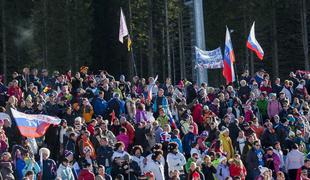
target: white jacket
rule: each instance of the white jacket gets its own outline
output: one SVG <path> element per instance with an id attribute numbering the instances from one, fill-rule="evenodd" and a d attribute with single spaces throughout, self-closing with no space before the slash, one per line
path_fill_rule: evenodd
<path id="1" fill-rule="evenodd" d="M 175 154 L 173 153 L 168 153 L 167 157 L 168 171 L 169 172 L 176 170 L 181 171 L 183 171 L 183 167 L 186 163 L 186 159 L 185 159 L 184 155 L 179 152 Z"/>
<path id="2" fill-rule="evenodd" d="M 136 156 L 132 156 L 132 160 L 136 162 L 137 162 L 138 166 L 139 165 L 142 175 L 144 171 L 144 165 L 145 167 L 143 160 L 144 162 L 144 157 L 142 156 L 138 157 Z"/>
<path id="3" fill-rule="evenodd" d="M 155 162 L 154 160 L 149 160 L 146 165 L 144 170 L 145 174 L 147 172 L 153 172 L 156 180 L 165 180 L 164 170 L 164 166 L 159 162 Z"/>

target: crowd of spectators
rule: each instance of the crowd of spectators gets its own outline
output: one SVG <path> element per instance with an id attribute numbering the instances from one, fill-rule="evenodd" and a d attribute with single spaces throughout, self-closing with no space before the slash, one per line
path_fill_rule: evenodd
<path id="1" fill-rule="evenodd" d="M 309 153 L 310 117 L 309 109 L 310 95 L 310 73 L 291 73 L 284 81 L 279 78 L 271 80 L 269 74 L 262 69 L 252 76 L 246 70 L 237 83 L 218 87 L 212 87 L 205 83 L 199 84 L 183 79 L 173 85 L 170 78 L 166 78 L 164 82 L 158 82 L 156 78 L 150 77 L 146 79 L 136 76 L 127 80 L 123 74 L 117 79 L 104 70 L 95 74 L 90 72 L 87 66 L 82 66 L 79 72 L 68 71 L 64 73 L 56 71 L 50 73 L 46 70 L 24 68 L 21 73 L 14 72 L 9 83 L 0 82 L 0 112 L 7 113 L 10 118 L 0 119 L 0 174 L 2 179 L 33 180 L 83 180 L 122 179 L 131 180 L 138 179 L 175 180 L 179 179 L 198 180 L 285 180 L 308 180 L 310 176 L 310 159 Z M 21 135 L 12 114 L 11 108 L 27 114 L 43 114 L 57 117 L 61 119 L 60 125 L 50 125 L 43 137 L 37 138 L 28 138 Z"/>

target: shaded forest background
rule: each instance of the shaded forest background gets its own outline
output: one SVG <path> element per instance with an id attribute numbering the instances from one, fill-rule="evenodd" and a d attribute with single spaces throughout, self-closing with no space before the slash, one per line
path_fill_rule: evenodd
<path id="1" fill-rule="evenodd" d="M 76 71 L 82 65 L 90 66 L 93 71 L 104 69 L 117 76 L 121 74 L 133 75 L 132 61 L 125 45 L 119 43 L 118 38 L 120 6 L 123 8 L 133 41 L 133 49 L 138 75 L 144 77 L 159 74 L 160 79 L 169 75 L 176 82 L 182 78 L 192 79 L 192 61 L 191 54 L 193 47 L 190 41 L 193 30 L 189 20 L 191 15 L 190 9 L 185 5 L 183 0 L 50 0 L 1 0 L 1 34 L 0 41 L 1 65 L 0 74 L 5 73 L 9 75 L 14 71 L 21 71 L 23 67 L 47 68 L 51 71 L 56 70 L 63 72 L 69 69 Z M 206 47 L 211 50 L 224 45 L 226 24 L 232 31 L 231 37 L 236 57 L 237 72 L 239 76 L 243 70 L 248 69 L 254 72 L 262 67 L 271 73 L 272 77 L 286 77 L 288 72 L 300 69 L 309 69 L 308 47 L 309 17 L 310 2 L 303 0 L 258 0 L 254 1 L 242 0 L 204 0 L 204 16 L 206 36 Z M 256 21 L 256 37 L 265 51 L 264 61 L 260 61 L 246 49 L 246 40 L 253 21 Z M 210 84 L 217 85 L 224 82 L 220 70 L 211 70 L 209 74 Z"/>

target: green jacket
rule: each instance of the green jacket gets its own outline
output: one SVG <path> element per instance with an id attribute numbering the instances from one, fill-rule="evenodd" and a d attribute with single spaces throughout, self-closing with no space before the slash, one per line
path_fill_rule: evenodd
<path id="1" fill-rule="evenodd" d="M 190 166 L 193 161 L 194 163 L 194 159 L 192 157 L 188 159 L 185 166 L 186 173 L 189 173 L 190 169 Z"/>
<path id="2" fill-rule="evenodd" d="M 162 128 L 164 128 L 165 123 L 166 124 L 169 124 L 169 117 L 166 115 L 162 116 L 159 116 L 157 119 L 157 120 Z"/>
<path id="3" fill-rule="evenodd" d="M 264 100 L 259 100 L 257 101 L 257 105 L 261 114 L 263 115 L 267 115 L 267 110 L 268 102 L 265 98 Z"/>

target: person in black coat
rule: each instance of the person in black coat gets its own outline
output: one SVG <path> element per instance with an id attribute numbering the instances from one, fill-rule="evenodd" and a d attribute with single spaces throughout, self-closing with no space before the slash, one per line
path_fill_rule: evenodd
<path id="1" fill-rule="evenodd" d="M 127 155 L 125 155 L 123 159 L 117 158 L 113 161 L 111 175 L 114 180 L 119 174 L 123 175 L 124 179 L 127 180 L 135 180 L 139 179 L 137 177 L 141 174 L 141 170 L 137 162 L 130 160 L 130 157 Z"/>
<path id="2" fill-rule="evenodd" d="M 186 103 L 188 104 L 192 103 L 192 102 L 197 96 L 197 94 L 193 84 L 191 82 L 186 88 L 186 98 L 187 96 Z"/>
<path id="3" fill-rule="evenodd" d="M 273 146 L 278 139 L 277 135 L 274 129 L 273 130 L 273 126 L 272 123 L 268 122 L 266 125 L 267 127 L 264 131 L 260 139 L 261 139 L 262 146 L 265 147 Z"/>
<path id="4" fill-rule="evenodd" d="M 146 138 L 146 134 L 150 132 L 150 129 L 146 127 L 145 123 L 143 122 L 141 122 L 139 123 L 137 128 L 135 128 L 135 134 L 134 145 L 140 145 L 144 148 L 142 149 L 148 149 L 149 144 L 148 143 L 147 139 Z"/>
<path id="5" fill-rule="evenodd" d="M 248 153 L 247 156 L 246 161 L 246 165 L 248 173 L 248 178 L 251 179 L 256 179 L 260 174 L 259 166 L 264 166 L 264 162 L 263 157 L 264 153 L 262 149 L 261 150 L 261 145 L 259 141 L 254 141 L 254 145 Z"/>
<path id="6" fill-rule="evenodd" d="M 214 173 L 215 175 L 217 171 L 216 168 L 212 165 L 211 161 L 211 157 L 207 155 L 204 158 L 204 162 L 202 164 L 201 170 L 204 175 L 205 179 L 210 180 L 214 180 Z"/>
<path id="7" fill-rule="evenodd" d="M 109 170 L 112 166 L 111 158 L 113 154 L 113 148 L 109 145 L 109 141 L 107 137 L 102 137 L 100 140 L 100 146 L 96 149 L 97 157 L 96 155 L 98 165 L 104 165 L 108 171 Z"/>
<path id="8" fill-rule="evenodd" d="M 236 140 L 238 136 L 240 130 L 241 130 L 238 124 L 238 120 L 236 119 L 231 123 L 229 124 L 228 128 L 230 133 L 230 137 L 232 140 L 233 144 L 237 143 L 236 142 Z"/>

